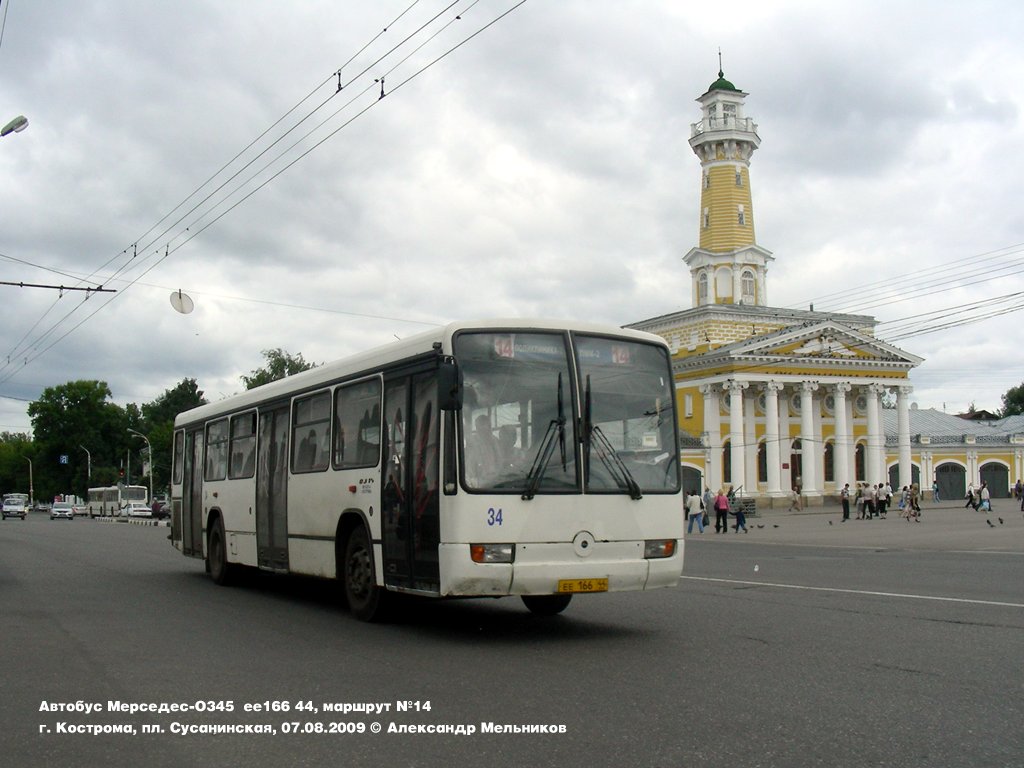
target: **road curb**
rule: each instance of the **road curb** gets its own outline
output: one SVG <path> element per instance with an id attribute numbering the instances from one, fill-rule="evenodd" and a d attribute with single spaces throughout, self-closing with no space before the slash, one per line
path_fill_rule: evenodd
<path id="1" fill-rule="evenodd" d="M 120 523 L 153 527 L 170 527 L 170 520 L 151 520 L 130 518 L 98 517 L 94 520 L 105 523 Z"/>

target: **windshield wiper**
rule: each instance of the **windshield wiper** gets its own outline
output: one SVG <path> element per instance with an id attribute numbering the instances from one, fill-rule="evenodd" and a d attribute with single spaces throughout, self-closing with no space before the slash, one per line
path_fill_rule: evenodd
<path id="1" fill-rule="evenodd" d="M 591 415 L 591 382 L 589 374 L 586 379 L 582 435 L 582 440 L 584 444 L 584 467 L 589 486 L 591 449 L 596 442 L 597 448 L 597 455 L 615 480 L 616 484 L 628 491 L 631 499 L 638 500 L 643 496 L 638 484 L 625 464 L 599 426 L 593 425 Z"/>
<path id="2" fill-rule="evenodd" d="M 558 377 L 557 400 L 557 413 L 556 418 L 551 420 L 532 463 L 528 474 L 526 487 L 521 496 L 522 500 L 532 500 L 535 496 L 544 473 L 549 463 L 554 450 L 556 436 L 559 444 L 563 472 L 566 472 L 565 421 L 562 388 L 562 375 L 560 371 Z"/>

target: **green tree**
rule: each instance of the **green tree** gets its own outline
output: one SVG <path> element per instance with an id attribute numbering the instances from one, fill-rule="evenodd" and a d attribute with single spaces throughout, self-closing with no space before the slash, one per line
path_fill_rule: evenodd
<path id="1" fill-rule="evenodd" d="M 169 487 L 174 418 L 180 413 L 207 403 L 203 391 L 199 390 L 196 379 L 186 378 L 173 388 L 167 390 L 153 401 L 142 405 L 141 410 L 143 425 L 139 431 L 145 434 L 150 441 L 153 453 L 152 467 L 154 492 L 160 493 Z"/>
<path id="2" fill-rule="evenodd" d="M 48 499 L 59 493 L 73 492 L 84 497 L 87 486 L 111 484 L 118 480 L 121 461 L 130 447 L 128 427 L 141 419 L 137 406 L 124 409 L 109 401 L 112 393 L 105 381 L 80 380 L 48 388 L 28 408 L 35 440 L 34 451 L 35 488 L 37 498 Z M 90 483 L 85 447 L 91 454 L 92 475 Z"/>
<path id="3" fill-rule="evenodd" d="M 29 463 L 25 459 L 30 459 L 33 463 L 33 477 L 36 469 L 35 447 L 28 434 L 4 432 L 0 437 L 0 491 L 28 493 L 30 489 L 29 484 Z"/>
<path id="4" fill-rule="evenodd" d="M 1024 382 L 1021 385 L 1011 388 L 1002 396 L 1003 408 L 1001 414 L 1003 417 L 1013 415 L 1024 414 Z"/>
<path id="5" fill-rule="evenodd" d="M 263 350 L 262 352 L 267 364 L 261 368 L 254 369 L 249 376 L 242 375 L 241 380 L 247 390 L 316 367 L 316 365 L 306 362 L 300 354 L 294 356 L 278 348 L 271 350 Z"/>

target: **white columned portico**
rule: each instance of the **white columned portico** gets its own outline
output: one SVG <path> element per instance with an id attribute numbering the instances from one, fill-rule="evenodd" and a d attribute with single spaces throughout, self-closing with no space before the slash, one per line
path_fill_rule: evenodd
<path id="1" fill-rule="evenodd" d="M 835 425 L 834 476 L 836 488 L 841 489 L 845 483 L 849 483 L 851 487 L 855 485 L 855 478 L 851 472 L 852 464 L 852 439 L 847 416 L 847 401 L 846 396 L 851 390 L 851 384 L 844 382 L 839 382 L 833 386 Z"/>
<path id="2" fill-rule="evenodd" d="M 880 384 L 871 384 L 864 389 L 867 400 L 867 451 L 865 459 L 865 475 L 864 479 L 869 485 L 873 485 L 884 479 L 884 474 L 879 478 L 884 462 L 884 435 L 882 431 L 880 413 L 880 396 L 884 389 Z"/>
<path id="3" fill-rule="evenodd" d="M 800 383 L 801 437 L 802 472 L 803 492 L 805 496 L 821 494 L 821 490 L 818 486 L 817 458 L 820 452 L 820 436 L 816 436 L 814 430 L 814 404 L 813 393 L 818 387 L 818 383 L 805 381 Z"/>
<path id="4" fill-rule="evenodd" d="M 779 403 L 778 394 L 783 388 L 782 384 L 770 380 L 764 385 L 765 397 L 765 429 L 767 476 L 767 495 L 771 497 L 780 497 L 785 495 L 781 485 L 781 464 L 779 410 Z"/>
<path id="5" fill-rule="evenodd" d="M 729 394 L 730 420 L 730 456 L 731 472 L 730 483 L 735 490 L 744 486 L 746 478 L 745 473 L 744 458 L 745 454 L 743 442 L 744 438 L 743 419 L 743 390 L 748 386 L 745 382 L 729 381 L 724 385 Z"/>
<path id="6" fill-rule="evenodd" d="M 912 483 L 912 464 L 910 426 L 909 401 L 908 399 L 913 390 L 912 386 L 898 386 L 897 391 L 898 441 L 899 483 L 900 487 L 907 486 Z M 922 487 L 925 483 L 925 476 L 921 475 Z"/>
<path id="7" fill-rule="evenodd" d="M 706 464 L 705 485 L 713 491 L 717 491 L 722 485 L 722 455 L 721 424 L 720 390 L 717 385 L 706 384 L 699 386 L 704 399 L 704 425 L 706 454 Z"/>

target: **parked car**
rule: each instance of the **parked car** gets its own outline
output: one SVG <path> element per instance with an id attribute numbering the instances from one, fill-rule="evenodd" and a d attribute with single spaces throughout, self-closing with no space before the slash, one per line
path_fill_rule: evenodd
<path id="1" fill-rule="evenodd" d="M 152 511 L 149 506 L 141 502 L 131 502 L 122 509 L 121 514 L 131 517 L 152 517 Z"/>
<path id="2" fill-rule="evenodd" d="M 76 513 L 75 507 L 70 502 L 54 502 L 50 509 L 50 519 L 52 520 L 60 518 L 71 520 L 73 520 Z"/>

